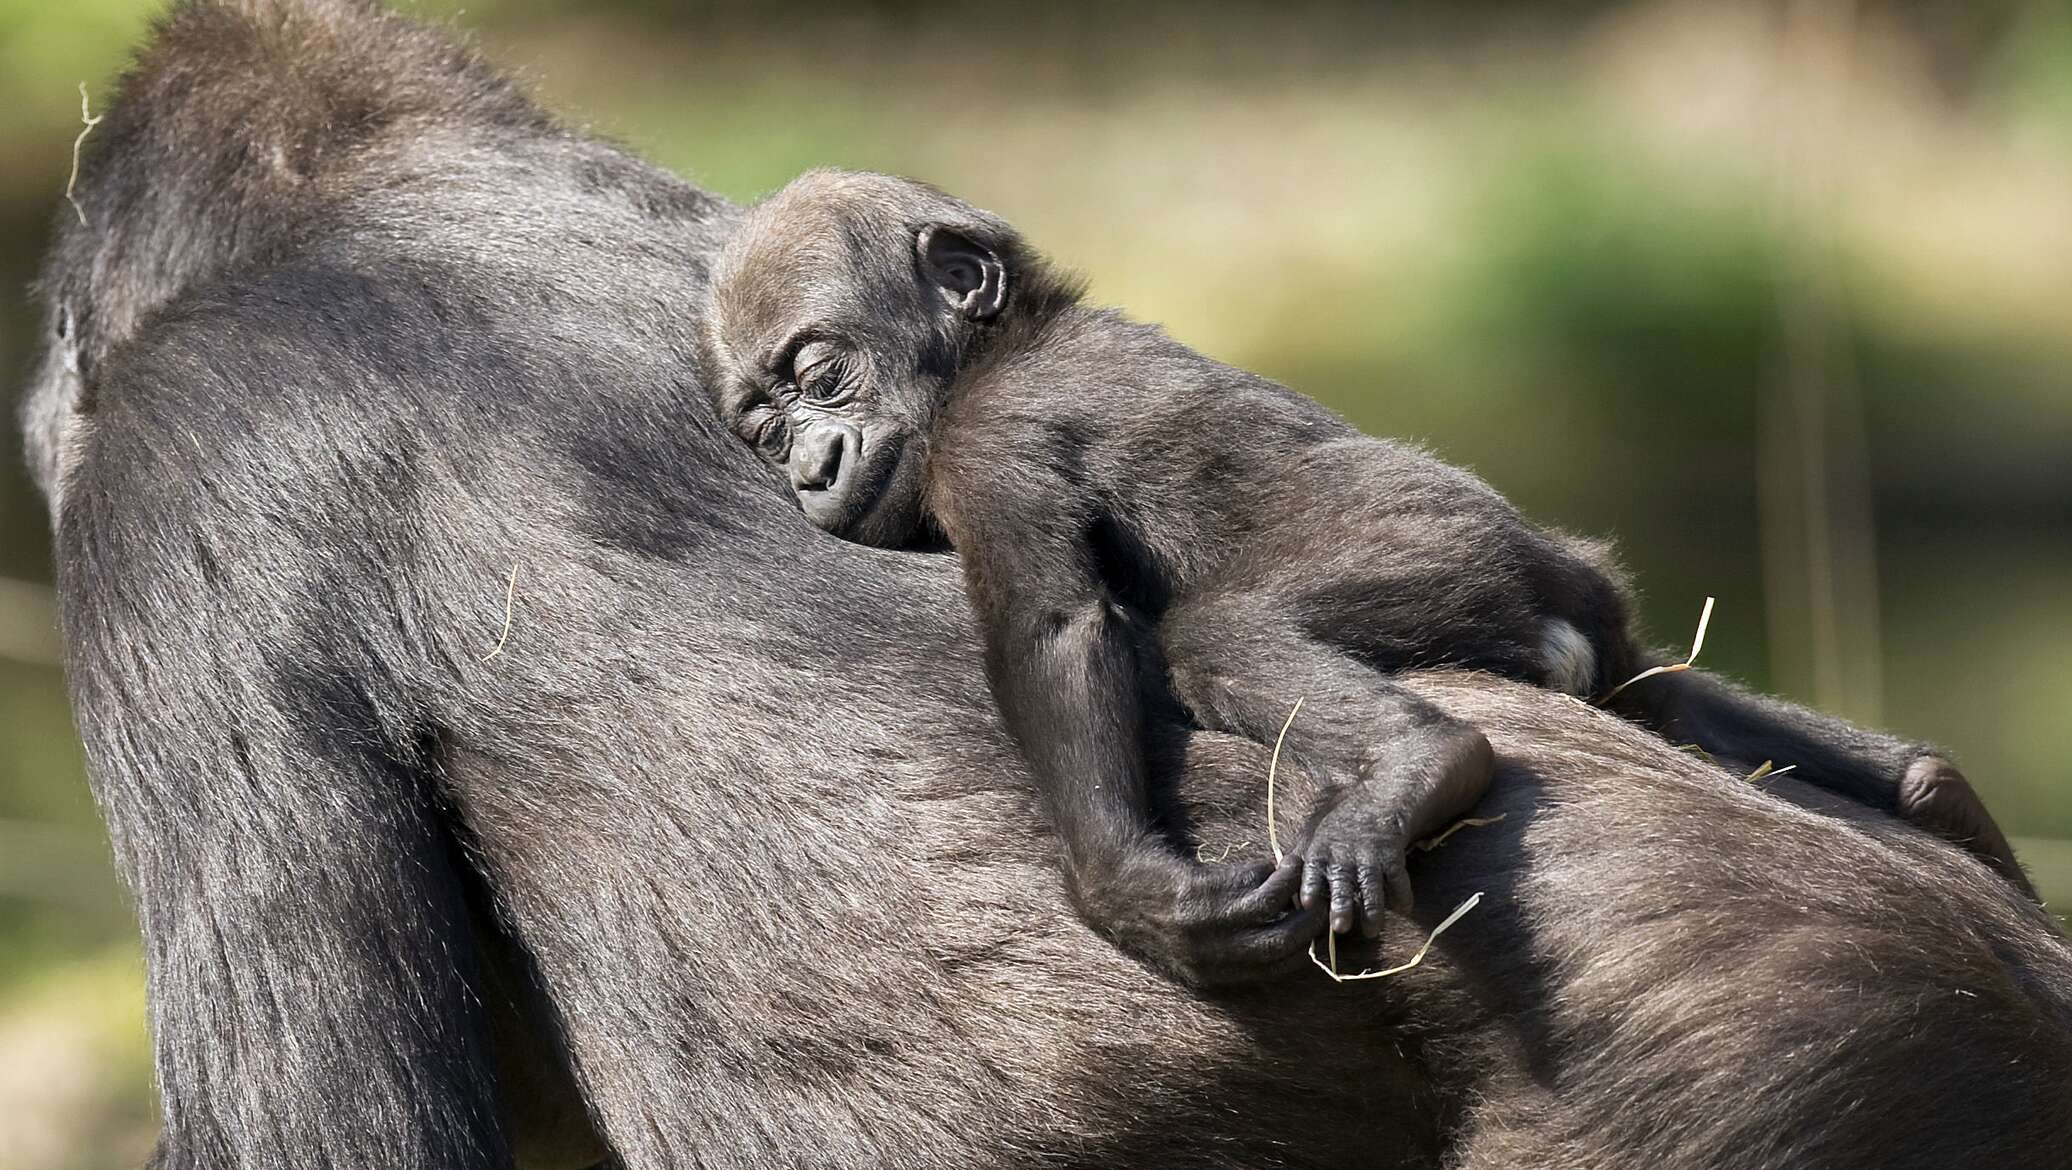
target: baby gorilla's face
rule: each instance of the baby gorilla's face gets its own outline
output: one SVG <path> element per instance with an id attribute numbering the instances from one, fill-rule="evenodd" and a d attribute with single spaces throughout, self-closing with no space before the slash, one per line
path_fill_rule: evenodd
<path id="1" fill-rule="evenodd" d="M 852 541 L 889 547 L 910 543 L 921 523 L 921 468 L 926 436 L 898 408 L 896 399 L 875 376 L 876 363 L 869 352 L 840 336 L 799 334 L 770 338 L 765 360 L 736 363 L 727 380 L 731 389 L 721 414 L 733 431 L 786 474 L 807 519 L 820 528 Z"/>
<path id="2" fill-rule="evenodd" d="M 884 176 L 814 171 L 754 208 L 716 266 L 708 337 L 714 363 L 712 397 L 723 422 L 786 474 L 807 519 L 829 532 L 858 542 L 891 547 L 913 542 L 924 521 L 924 471 L 929 437 L 955 377 L 964 329 L 999 312 L 1005 274 L 993 252 L 939 221 L 969 208 L 927 188 Z"/>
<path id="3" fill-rule="evenodd" d="M 911 543 L 922 523 L 922 466 L 939 383 L 921 376 L 915 355 L 931 347 L 929 324 L 913 294 L 899 286 L 913 284 L 905 245 L 882 257 L 859 256 L 858 238 L 824 201 L 775 201 L 757 209 L 717 268 L 712 323 L 715 407 L 729 428 L 784 473 L 809 521 L 848 540 L 889 547 Z"/>

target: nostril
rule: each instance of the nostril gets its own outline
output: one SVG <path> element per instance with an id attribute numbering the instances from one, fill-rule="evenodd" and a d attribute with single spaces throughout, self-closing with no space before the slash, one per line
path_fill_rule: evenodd
<path id="1" fill-rule="evenodd" d="M 842 443 L 839 435 L 822 432 L 804 444 L 797 457 L 797 485 L 802 490 L 826 490 L 832 487 L 838 479 L 842 460 Z"/>

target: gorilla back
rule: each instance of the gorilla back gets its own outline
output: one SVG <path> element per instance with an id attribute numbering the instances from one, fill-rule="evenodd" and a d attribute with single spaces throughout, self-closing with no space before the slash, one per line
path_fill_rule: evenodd
<path id="1" fill-rule="evenodd" d="M 176 8 L 89 142 L 77 221 L 65 222 L 43 286 L 51 337 L 24 419 L 55 517 L 69 673 L 92 778 L 139 909 L 165 1118 L 158 1167 L 498 1167 L 570 1156 L 535 1139 L 596 1134 L 627 1167 L 1303 1166 L 1540 1160 L 1653 1166 L 1672 1139 L 1718 1166 L 1776 1165 L 1779 1152 L 1838 1166 L 1940 1165 L 1955 1142 L 2003 1165 L 2044 1165 L 2067 1140 L 2068 957 L 2039 913 L 1953 852 L 1870 815 L 1849 825 L 1711 782 L 1617 722 L 1555 698 L 1470 678 L 1420 683 L 1499 742 L 1504 827 L 1450 844 L 1424 864 L 1439 908 L 1471 885 L 1493 896 L 1413 978 L 1339 988 L 1320 978 L 1216 1000 L 1191 997 L 1122 958 L 1076 922 L 1016 758 L 988 702 L 952 561 L 848 546 L 809 527 L 773 474 L 706 419 L 695 347 L 704 266 L 736 216 L 727 204 L 549 121 L 487 68 L 437 34 L 350 0 L 251 0 Z M 1196 734 L 1180 796 L 1197 837 L 1258 844 L 1262 764 L 1257 744 Z M 1641 841 L 1552 865 L 1536 833 L 1611 841 L 1673 800 L 1675 857 Z M 1858 875 L 1848 898 L 1806 899 L 1784 877 L 1814 841 Z M 529 1054 L 567 1065 L 580 1107 L 566 1132 L 539 1132 L 559 1079 L 520 1077 Z M 1846 948 L 1750 949 L 1776 923 L 1810 938 L 1848 927 Z M 1928 914 L 1914 868 L 1941 866 Z M 1893 1143 L 1936 1119 L 1934 1143 Z M 1901 1009 L 1933 1000 L 1933 1028 Z"/>

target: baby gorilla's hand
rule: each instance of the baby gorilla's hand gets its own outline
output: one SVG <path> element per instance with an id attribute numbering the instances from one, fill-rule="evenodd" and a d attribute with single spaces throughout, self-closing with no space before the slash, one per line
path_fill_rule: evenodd
<path id="1" fill-rule="evenodd" d="M 1266 980 L 1297 968 L 1322 927 L 1322 910 L 1294 905 L 1300 868 L 1292 864 L 1205 864 L 1186 861 L 1150 844 L 1130 850 L 1119 862 L 1080 874 L 1073 894 L 1087 920 L 1119 948 L 1185 984 L 1200 987 Z"/>
<path id="2" fill-rule="evenodd" d="M 1303 865 L 1300 905 L 1313 909 L 1328 903 L 1330 929 L 1336 934 L 1351 934 L 1356 927 L 1369 939 L 1381 936 L 1385 908 L 1406 913 L 1414 903 L 1405 861 L 1408 846 L 1439 831 L 1473 807 L 1490 785 L 1494 756 L 1483 733 L 1468 725 L 1449 722 L 1420 728 L 1415 735 L 1377 747 L 1375 765 L 1362 776 L 1340 785 L 1318 805 L 1304 838 L 1292 853 Z"/>

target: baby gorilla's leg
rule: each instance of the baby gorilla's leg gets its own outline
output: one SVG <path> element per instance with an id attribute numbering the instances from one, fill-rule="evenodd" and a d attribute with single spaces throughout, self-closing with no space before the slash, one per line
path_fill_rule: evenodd
<path id="1" fill-rule="evenodd" d="M 1301 902 L 1308 908 L 1328 899 L 1332 931 L 1380 934 L 1385 909 L 1409 910 L 1413 899 L 1404 858 L 1409 845 L 1440 830 L 1473 806 L 1489 785 L 1495 761 L 1482 732 L 1451 718 L 1373 669 L 1306 635 L 1268 598 L 1242 593 L 1183 603 L 1168 615 L 1159 630 L 1175 692 L 1205 726 L 1271 743 L 1287 724 L 1282 763 L 1329 781 L 1289 853 L 1302 864 Z M 1303 703 L 1299 718 L 1287 725 L 1297 700 Z"/>
<path id="2" fill-rule="evenodd" d="M 1543 622 L 1540 652 L 1544 685 L 1551 689 L 1580 698 L 1588 698 L 1594 693 L 1599 672 L 1599 657 L 1593 644 L 1575 625 L 1565 619 L 1555 618 Z"/>
<path id="3" fill-rule="evenodd" d="M 1487 789 L 1494 769 L 1494 756 L 1485 736 L 1472 726 L 1444 717 L 1383 736 L 1373 736 L 1351 771 L 1325 792 L 1311 813 L 1291 852 L 1303 862 L 1301 905 L 1308 907 L 1327 901 L 1333 933 L 1360 932 L 1371 938 L 1381 935 L 1384 907 L 1407 913 L 1415 904 L 1405 863 L 1408 846 L 1441 831 L 1469 809 Z"/>
<path id="4" fill-rule="evenodd" d="M 1920 827 L 1966 847 L 2031 896 L 2035 893 L 2015 858 L 2009 842 L 1962 773 L 1933 747 L 1865 729 L 1780 699 L 1750 693 L 1705 672 L 1693 670 L 1660 675 L 1637 682 L 1614 698 L 1612 708 L 1677 742 L 1693 744 L 1710 754 L 1747 766 L 1791 767 L 1803 780 L 1874 808 L 1889 811 Z"/>

